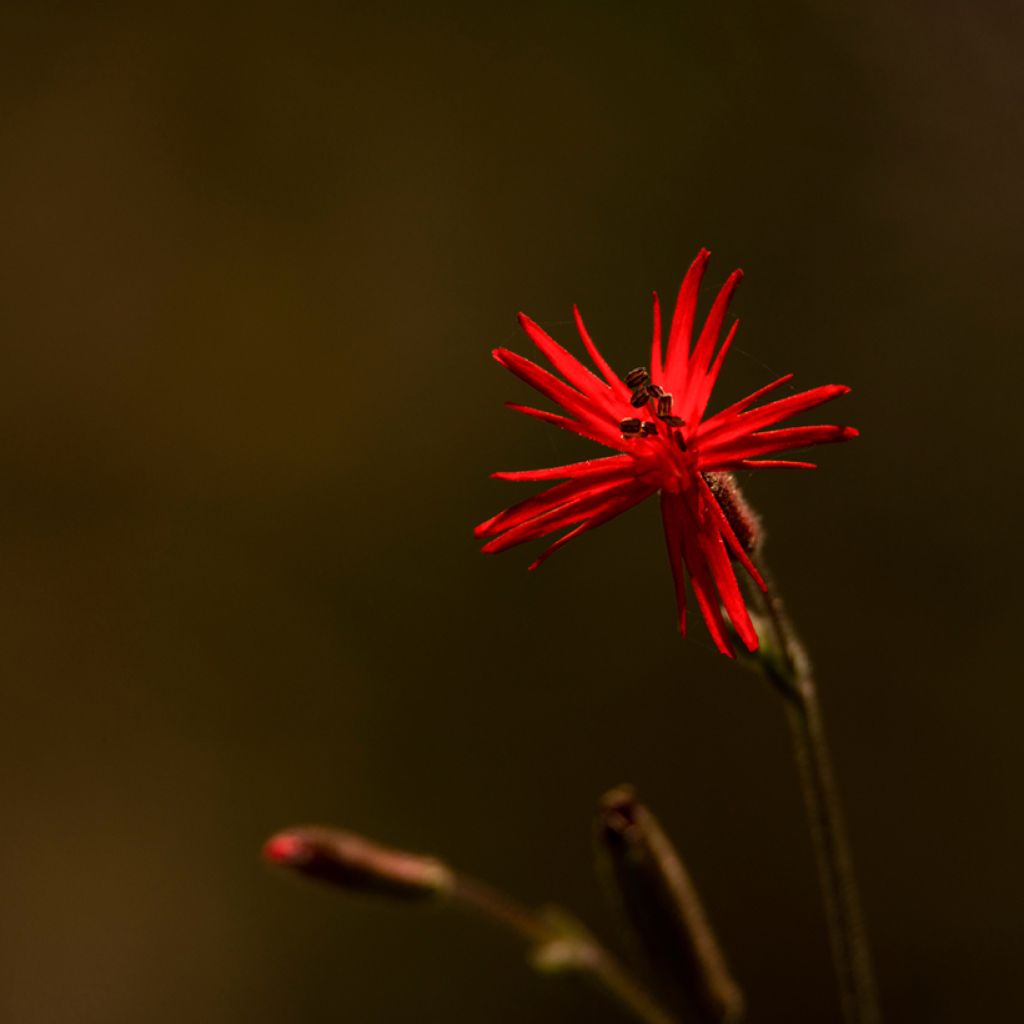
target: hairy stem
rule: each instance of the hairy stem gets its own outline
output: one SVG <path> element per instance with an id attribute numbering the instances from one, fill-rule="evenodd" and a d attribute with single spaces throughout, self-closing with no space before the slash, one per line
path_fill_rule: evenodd
<path id="1" fill-rule="evenodd" d="M 845 1024 L 879 1024 L 880 1014 L 869 949 L 856 884 L 815 682 L 808 657 L 791 624 L 774 584 L 767 594 L 756 592 L 769 635 L 754 657 L 761 671 L 785 700 L 787 716 L 794 745 L 823 896 L 833 958 L 838 980 L 843 1016 Z"/>

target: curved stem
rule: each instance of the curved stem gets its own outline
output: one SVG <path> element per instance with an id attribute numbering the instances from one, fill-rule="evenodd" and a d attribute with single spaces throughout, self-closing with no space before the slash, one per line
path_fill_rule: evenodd
<path id="1" fill-rule="evenodd" d="M 757 593 L 770 634 L 769 642 L 753 655 L 760 669 L 784 699 L 800 775 L 824 902 L 833 958 L 837 974 L 844 1021 L 848 1024 L 879 1024 L 880 1015 L 869 950 L 851 858 L 814 678 L 806 652 L 795 632 L 771 580 L 768 594 Z"/>
<path id="2" fill-rule="evenodd" d="M 550 918 L 519 903 L 507 895 L 476 879 L 463 875 L 456 875 L 449 896 L 455 902 L 526 940 L 533 948 L 534 962 L 540 969 L 550 971 L 574 970 L 587 976 L 615 999 L 637 1019 L 648 1024 L 677 1024 L 676 1019 L 661 1007 L 613 956 L 577 923 Z"/>

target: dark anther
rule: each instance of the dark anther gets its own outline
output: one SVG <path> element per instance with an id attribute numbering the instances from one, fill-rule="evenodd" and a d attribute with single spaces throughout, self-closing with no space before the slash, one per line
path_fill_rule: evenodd
<path id="1" fill-rule="evenodd" d="M 645 405 L 649 401 L 651 397 L 646 386 L 641 386 L 635 390 L 630 400 L 632 406 L 636 408 L 640 408 Z"/>
<path id="2" fill-rule="evenodd" d="M 657 397 L 656 413 L 659 418 L 664 419 L 671 414 L 673 400 L 671 394 L 662 394 Z"/>
<path id="3" fill-rule="evenodd" d="M 646 420 L 642 425 L 642 432 L 643 436 L 650 436 L 658 434 L 658 428 L 656 424 Z"/>
<path id="4" fill-rule="evenodd" d="M 675 441 L 678 447 L 683 451 L 687 451 L 687 447 L 683 434 L 677 431 L 673 435 Z"/>
<path id="5" fill-rule="evenodd" d="M 625 385 L 631 389 L 635 389 L 644 385 L 649 381 L 650 375 L 647 367 L 637 367 L 629 372 L 624 379 Z"/>
<path id="6" fill-rule="evenodd" d="M 648 385 L 648 391 L 653 398 L 660 398 L 666 394 L 664 388 L 656 384 L 652 383 Z"/>
<path id="7" fill-rule="evenodd" d="M 642 427 L 641 420 L 637 418 L 627 418 L 620 421 L 619 427 L 622 433 L 626 435 L 634 435 L 640 433 Z"/>
<path id="8" fill-rule="evenodd" d="M 672 427 L 681 427 L 685 425 L 685 420 L 680 417 L 672 415 L 668 415 L 660 417 L 667 426 Z"/>

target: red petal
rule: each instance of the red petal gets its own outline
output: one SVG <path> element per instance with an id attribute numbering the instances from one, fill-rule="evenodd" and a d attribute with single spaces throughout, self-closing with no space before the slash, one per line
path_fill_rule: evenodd
<path id="1" fill-rule="evenodd" d="M 716 646 L 722 653 L 731 658 L 735 656 L 728 637 L 719 602 L 718 592 L 714 584 L 714 577 L 709 567 L 696 535 L 698 531 L 694 514 L 692 530 L 685 530 L 683 534 L 684 556 L 696 598 L 708 629 Z"/>
<path id="2" fill-rule="evenodd" d="M 594 406 L 586 396 L 531 361 L 507 349 L 499 348 L 493 351 L 493 357 L 509 371 L 581 420 L 596 419 Z"/>
<path id="3" fill-rule="evenodd" d="M 551 337 L 537 324 L 523 313 L 518 313 L 518 322 L 536 346 L 571 385 L 585 394 L 595 397 L 608 393 L 609 387 Z"/>
<path id="4" fill-rule="evenodd" d="M 705 411 L 725 358 L 734 340 L 739 324 L 738 319 L 733 325 L 718 352 L 714 362 L 698 386 L 694 386 L 690 388 L 687 396 L 688 402 L 679 414 L 689 422 L 699 423 Z"/>
<path id="5" fill-rule="evenodd" d="M 707 373 L 712 357 L 730 301 L 743 277 L 742 270 L 735 270 L 729 277 L 718 293 L 696 344 L 688 366 L 686 384 L 688 389 L 694 386 Z"/>
<path id="6" fill-rule="evenodd" d="M 607 447 L 621 451 L 623 443 L 620 433 L 612 434 L 604 429 L 594 429 L 575 420 L 549 411 L 537 409 L 512 402 L 506 402 L 505 407 L 552 424 L 587 438 Z"/>
<path id="7" fill-rule="evenodd" d="M 706 467 L 710 470 L 727 470 L 769 468 L 817 469 L 817 464 L 805 461 L 785 460 L 762 460 L 741 459 Z"/>
<path id="8" fill-rule="evenodd" d="M 627 495 L 618 503 L 611 503 L 604 512 L 594 515 L 565 534 L 543 551 L 534 562 L 529 565 L 529 570 L 535 570 L 552 555 L 571 540 L 588 531 L 609 521 L 637 503 L 632 495 Z"/>
<path id="9" fill-rule="evenodd" d="M 713 443 L 701 449 L 701 467 L 710 469 L 728 462 L 733 463 L 753 457 L 780 451 L 848 440 L 858 436 L 858 431 L 852 427 L 831 425 L 793 427 L 757 433 L 720 443 Z"/>
<path id="10" fill-rule="evenodd" d="M 612 467 L 596 477 L 592 475 L 582 479 L 572 479 L 549 488 L 511 506 L 477 526 L 474 531 L 477 537 L 496 535 L 562 506 L 608 489 L 611 484 L 627 483 L 635 480 L 633 474 L 618 467 Z"/>
<path id="11" fill-rule="evenodd" d="M 703 476 L 699 480 L 704 500 L 712 515 L 715 519 L 718 527 L 734 555 L 761 590 L 767 592 L 767 585 L 746 551 L 736 536 L 732 526 Z"/>
<path id="12" fill-rule="evenodd" d="M 615 465 L 626 467 L 634 461 L 632 456 L 623 454 L 554 467 L 534 470 L 514 471 L 501 471 L 492 473 L 491 478 L 512 481 L 538 481 L 552 479 L 580 478 L 604 472 L 606 468 Z"/>
<path id="13" fill-rule="evenodd" d="M 621 505 L 620 511 L 643 500 L 653 492 L 652 488 L 634 480 L 625 484 L 621 482 L 604 483 L 599 487 L 595 487 L 583 497 L 576 499 L 535 517 L 526 522 L 512 528 L 483 546 L 482 551 L 486 553 L 497 553 L 529 540 L 541 537 L 606 511 L 610 505 Z"/>
<path id="14" fill-rule="evenodd" d="M 701 533 L 701 545 L 710 568 L 718 591 L 734 628 L 748 650 L 756 650 L 758 646 L 758 638 L 739 588 L 722 536 L 717 528 Z"/>
<path id="15" fill-rule="evenodd" d="M 686 528 L 684 507 L 680 496 L 663 491 L 661 495 L 661 509 L 663 525 L 675 590 L 679 620 L 679 630 L 682 635 L 686 635 L 686 608 L 685 573 L 682 558 L 682 532 Z"/>
<path id="16" fill-rule="evenodd" d="M 479 538 L 496 535 L 548 512 L 566 505 L 576 497 L 580 497 L 587 493 L 587 485 L 573 480 L 552 487 L 515 504 L 474 527 L 474 535 Z"/>
<path id="17" fill-rule="evenodd" d="M 705 428 L 710 429 L 732 419 L 759 399 L 792 379 L 794 375 L 790 373 L 783 376 L 756 391 L 716 414 L 704 423 Z"/>
<path id="18" fill-rule="evenodd" d="M 759 430 L 821 405 L 833 399 L 849 393 L 851 389 L 844 385 L 825 385 L 784 398 L 733 417 L 726 418 L 720 414 L 707 422 L 699 433 L 702 444 L 716 444 L 722 441 Z"/>
<path id="19" fill-rule="evenodd" d="M 594 344 L 587 331 L 578 307 L 574 305 L 573 312 L 576 325 L 582 341 L 596 367 L 605 378 L 616 396 L 628 402 L 630 395 L 630 391 L 615 373 Z"/>
<path id="20" fill-rule="evenodd" d="M 658 292 L 653 291 L 653 330 L 650 372 L 655 382 L 661 382 L 663 375 L 662 348 L 662 331 L 661 312 Z"/>
<path id="21" fill-rule="evenodd" d="M 709 251 L 702 248 L 688 270 L 681 285 L 677 299 L 670 330 L 665 363 L 665 387 L 670 393 L 680 391 L 685 380 L 698 291 L 710 255 Z"/>

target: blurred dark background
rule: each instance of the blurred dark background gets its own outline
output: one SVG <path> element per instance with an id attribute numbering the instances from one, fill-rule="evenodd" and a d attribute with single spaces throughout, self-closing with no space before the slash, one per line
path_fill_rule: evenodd
<path id="1" fill-rule="evenodd" d="M 670 295 L 700 245 L 713 249 L 712 286 L 742 264 L 739 343 L 717 397 L 720 405 L 790 369 L 804 386 L 839 380 L 855 387 L 836 417 L 862 427 L 861 442 L 822 451 L 818 474 L 759 476 L 748 489 L 769 522 L 769 557 L 817 662 L 889 1021 L 1013 1020 L 1020 1017 L 1022 791 L 1017 426 L 1021 333 L 1022 14 L 1016 3 L 839 5 L 826 4 L 381 5 L 358 13 L 341 4 L 144 6 L 5 4 L 0 15 L 0 224 L 0 580 L 3 667 L 0 1018 L 17 1023 L 622 1020 L 597 997 L 531 974 L 516 943 L 472 920 L 344 897 L 274 873 L 257 856 L 264 836 L 287 824 L 321 820 L 445 857 L 533 902 L 560 901 L 614 936 L 591 865 L 591 815 L 604 788 L 633 781 L 679 842 L 750 1000 L 750 1024 L 835 1019 L 835 998 L 808 840 L 781 707 L 762 683 L 715 654 L 702 628 L 680 641 L 654 502 L 571 546 L 534 576 L 527 551 L 481 557 L 470 527 L 527 490 L 488 480 L 490 470 L 567 462 L 582 446 L 500 408 L 528 392 L 489 359 L 496 343 L 527 351 L 513 318 L 523 308 L 570 345 L 573 301 L 616 366 L 640 363 L 649 335 L 649 289 Z"/>

